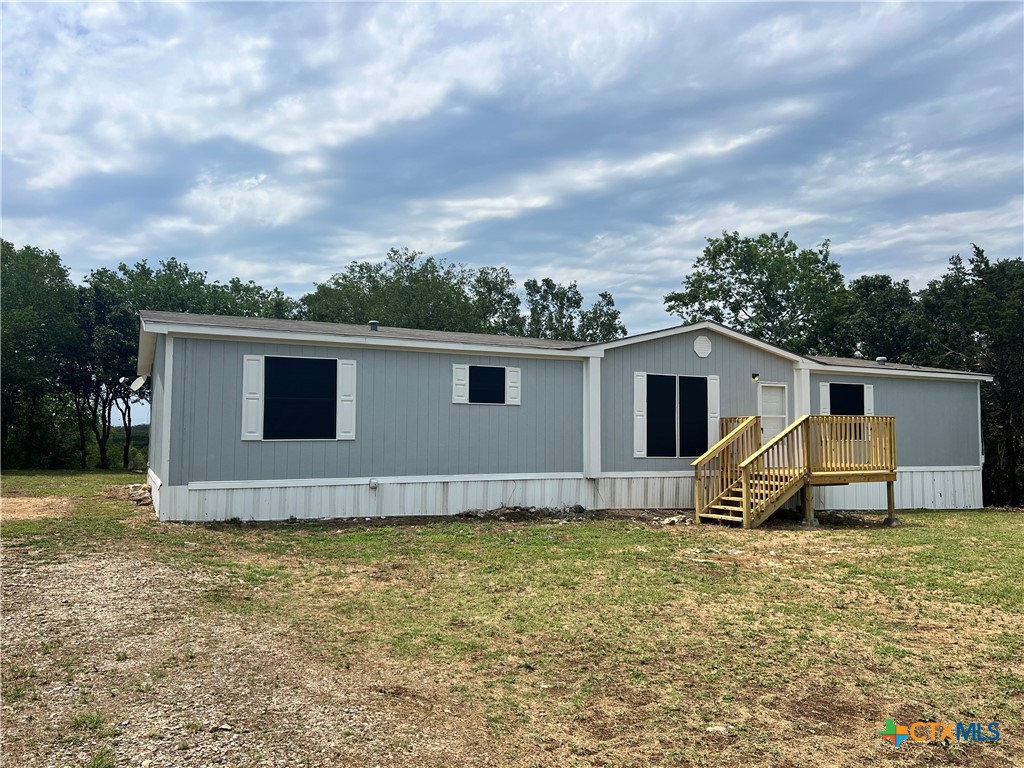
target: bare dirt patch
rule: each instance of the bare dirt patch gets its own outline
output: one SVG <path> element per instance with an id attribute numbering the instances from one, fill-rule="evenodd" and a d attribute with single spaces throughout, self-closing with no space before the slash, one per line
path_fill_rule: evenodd
<path id="1" fill-rule="evenodd" d="M 448 681 L 410 664 L 401 666 L 379 659 L 330 659 L 317 656 L 285 626 L 253 616 L 208 613 L 203 603 L 238 588 L 227 576 L 182 571 L 125 555 L 96 555 L 48 564 L 20 562 L 8 553 L 4 561 L 4 659 L 7 670 L 3 707 L 5 763 L 29 767 L 79 764 L 105 747 L 113 752 L 118 765 L 211 765 L 478 765 L 488 762 L 495 750 L 481 715 L 453 698 Z"/>
<path id="2" fill-rule="evenodd" d="M 54 496 L 40 497 L 21 497 L 4 495 L 0 503 L 0 518 L 10 521 L 19 520 L 28 520 L 44 518 L 61 518 L 69 516 L 73 512 L 75 505 L 75 500 L 71 498 Z"/>

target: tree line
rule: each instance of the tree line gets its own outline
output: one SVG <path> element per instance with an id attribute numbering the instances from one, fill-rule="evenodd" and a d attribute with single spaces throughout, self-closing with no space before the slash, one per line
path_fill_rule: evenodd
<path id="1" fill-rule="evenodd" d="M 110 467 L 115 461 L 127 469 L 137 454 L 132 444 L 132 406 L 150 398 L 148 382 L 136 393 L 129 386 L 135 377 L 139 332 L 139 309 L 364 324 L 371 319 L 392 326 L 589 341 L 611 340 L 627 333 L 611 293 L 603 293 L 588 307 L 575 281 L 564 286 L 548 278 L 526 280 L 521 288 L 504 267 L 471 268 L 406 249 L 392 249 L 381 262 L 354 262 L 298 299 L 235 277 L 223 284 L 171 257 L 154 268 L 145 261 L 94 270 L 77 286 L 56 252 L 3 241 L 0 271 L 0 354 L 4 370 L 0 386 L 0 449 L 4 467 Z M 118 420 L 125 426 L 119 437 L 121 455 L 113 460 L 110 451 Z"/>
<path id="2" fill-rule="evenodd" d="M 627 333 L 611 294 L 604 291 L 587 307 L 576 283 L 562 285 L 548 278 L 526 280 L 521 287 L 504 267 L 473 268 L 406 249 L 392 249 L 382 261 L 354 262 L 297 299 L 236 277 L 222 284 L 172 258 L 152 267 L 146 262 L 93 270 L 80 285 L 74 285 L 56 252 L 2 242 L 2 408 L 0 412 L 3 464 L 9 467 L 111 466 L 109 450 L 115 412 L 126 426 L 120 463 L 126 467 L 131 459 L 131 406 L 149 397 L 148 384 L 135 394 L 126 386 L 136 371 L 139 309 L 366 324 L 371 319 L 391 326 L 591 341 L 611 340 Z M 990 373 L 995 381 L 982 386 L 985 503 L 1020 505 L 1024 483 L 1024 264 L 1020 258 L 991 262 L 977 245 L 966 260 L 953 255 L 946 272 L 918 291 L 886 274 L 863 275 L 847 282 L 826 241 L 812 248 L 801 248 L 785 233 L 766 233 L 753 238 L 726 232 L 711 238 L 678 290 L 664 296 L 666 309 L 687 323 L 710 319 L 800 354 L 858 357 Z"/>

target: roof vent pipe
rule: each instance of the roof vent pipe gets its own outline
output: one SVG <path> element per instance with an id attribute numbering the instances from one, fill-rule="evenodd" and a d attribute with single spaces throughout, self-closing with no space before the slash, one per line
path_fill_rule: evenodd
<path id="1" fill-rule="evenodd" d="M 375 332 L 378 331 L 379 325 L 379 321 L 374 320 L 370 320 L 372 321 L 369 321 L 369 326 L 370 330 Z"/>
<path id="2" fill-rule="evenodd" d="M 880 365 L 886 365 L 888 361 L 886 357 L 881 356 L 875 358 L 875 362 Z"/>

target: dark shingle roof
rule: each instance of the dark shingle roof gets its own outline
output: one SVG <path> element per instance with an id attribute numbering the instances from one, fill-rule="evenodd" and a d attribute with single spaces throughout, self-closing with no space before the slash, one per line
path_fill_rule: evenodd
<path id="1" fill-rule="evenodd" d="M 371 331 L 368 325 L 341 324 L 298 320 L 287 320 L 153 311 L 143 310 L 140 315 L 144 322 L 173 323 L 221 328 L 312 333 L 328 336 L 369 337 L 442 342 L 446 343 L 546 349 L 575 349 L 588 345 L 583 342 L 488 334 L 438 331 L 379 326 L 377 331 Z"/>

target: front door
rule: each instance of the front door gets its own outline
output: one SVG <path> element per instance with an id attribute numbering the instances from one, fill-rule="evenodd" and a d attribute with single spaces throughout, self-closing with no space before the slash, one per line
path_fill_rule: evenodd
<path id="1" fill-rule="evenodd" d="M 784 430 L 788 422 L 787 386 L 783 384 L 759 383 L 759 414 L 761 418 L 762 444 L 766 443 Z"/>

